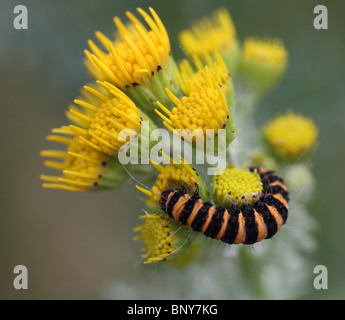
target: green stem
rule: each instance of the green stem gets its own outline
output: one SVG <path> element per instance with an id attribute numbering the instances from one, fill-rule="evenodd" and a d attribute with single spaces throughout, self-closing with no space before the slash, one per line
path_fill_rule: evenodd
<path id="1" fill-rule="evenodd" d="M 234 110 L 234 114 L 236 130 L 236 138 L 231 145 L 229 149 L 229 153 L 232 161 L 238 166 L 240 166 L 244 163 L 250 163 L 250 156 L 252 151 L 255 150 L 258 144 L 258 131 L 257 131 L 253 112 L 255 108 L 255 105 L 259 97 L 259 96 L 256 92 L 250 91 L 246 88 L 239 88 L 235 91 L 239 93 L 237 93 L 237 102 Z"/>

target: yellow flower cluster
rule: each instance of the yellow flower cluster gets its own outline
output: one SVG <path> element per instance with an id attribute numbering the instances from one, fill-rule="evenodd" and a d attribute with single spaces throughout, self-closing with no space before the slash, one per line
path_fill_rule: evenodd
<path id="1" fill-rule="evenodd" d="M 120 130 L 127 130 L 129 135 L 137 135 L 140 129 L 141 118 L 140 113 L 135 104 L 119 89 L 108 83 L 98 81 L 98 85 L 84 86 L 80 96 L 65 114 L 75 124 L 56 129 L 52 132 L 73 136 L 73 138 L 54 135 L 47 136 L 47 140 L 59 142 L 67 146 L 66 150 L 50 150 L 42 151 L 41 155 L 45 157 L 61 158 L 65 161 L 61 163 L 49 161 L 44 161 L 47 166 L 61 171 L 63 177 L 41 175 L 41 180 L 55 182 L 50 184 L 44 183 L 42 187 L 79 191 L 102 187 L 117 187 L 124 179 L 123 170 L 112 155 L 116 155 L 121 147 L 127 141 L 119 141 Z M 110 166 L 113 171 L 116 167 L 118 174 L 109 174 Z"/>
<path id="2" fill-rule="evenodd" d="M 46 160 L 45 165 L 61 171 L 62 177 L 41 175 L 41 179 L 50 183 L 44 183 L 43 187 L 64 189 L 76 191 L 93 189 L 93 187 L 117 187 L 124 179 L 124 173 L 116 157 L 120 149 L 126 142 L 126 137 L 139 135 L 144 114 L 138 109 L 136 104 L 123 91 L 144 81 L 146 76 L 151 77 L 167 65 L 170 53 L 170 44 L 165 28 L 154 10 L 150 8 L 151 16 L 141 9 L 137 9 L 151 29 L 147 30 L 141 22 L 131 13 L 126 12 L 131 22 L 126 27 L 118 17 L 113 18 L 119 33 L 116 40 L 111 41 L 100 32 L 96 32 L 97 37 L 109 53 L 105 53 L 90 40 L 89 45 L 93 53 L 85 51 L 88 60 L 87 65 L 91 73 L 96 79 L 96 83 L 84 86 L 79 97 L 74 102 L 66 113 L 67 118 L 71 121 L 71 125 L 52 131 L 74 136 L 70 138 L 49 135 L 46 139 L 56 141 L 66 145 L 66 150 L 46 150 L 41 152 L 41 156 L 64 159 L 63 163 Z M 124 132 L 124 139 L 118 139 Z"/>
<path id="3" fill-rule="evenodd" d="M 182 31 L 179 37 L 183 49 L 189 57 L 176 64 L 172 55 L 168 34 L 160 18 L 151 7 L 148 12 L 138 8 L 139 18 L 130 12 L 125 12 L 129 22 L 125 23 L 115 16 L 114 21 L 117 30 L 113 39 L 98 31 L 94 33 L 100 44 L 88 40 L 89 50 L 85 50 L 85 65 L 94 79 L 93 83 L 83 86 L 81 93 L 65 113 L 71 124 L 53 130 L 47 139 L 63 145 L 64 149 L 40 151 L 42 156 L 51 160 L 44 160 L 45 166 L 59 171 L 60 175 L 41 175 L 43 187 L 77 191 L 120 187 L 127 176 L 120 161 L 122 148 L 131 136 L 147 143 L 141 131 L 145 128 L 142 122 L 149 121 L 149 150 L 153 151 L 150 138 L 154 128 L 165 126 L 169 131 L 190 143 L 193 150 L 199 137 L 205 141 L 225 142 L 226 146 L 221 149 L 214 142 L 214 151 L 226 150 L 236 135 L 234 115 L 237 107 L 235 96 L 235 74 L 240 73 L 240 85 L 243 79 L 249 79 L 255 83 L 254 87 L 267 88 L 277 81 L 286 68 L 288 53 L 281 40 L 248 38 L 240 46 L 232 19 L 226 9 L 217 10 L 210 18 L 205 18 L 192 25 L 191 29 Z M 171 189 L 178 189 L 190 195 L 199 195 L 203 202 L 212 201 L 223 206 L 251 204 L 262 195 L 263 186 L 258 171 L 248 171 L 245 165 L 240 169 L 227 166 L 222 174 L 216 174 L 209 189 L 200 173 L 183 159 L 178 164 L 169 158 L 169 164 L 164 166 L 153 161 L 152 154 L 149 169 L 156 168 L 159 174 L 150 172 L 147 178 L 156 180 L 151 188 L 136 187 L 148 197 L 146 205 L 152 211 L 140 217 L 144 223 L 134 230 L 142 233 L 134 239 L 145 241 L 144 264 L 176 258 L 189 246 L 190 226 L 182 226 L 181 220 L 176 221 L 162 211 L 159 204 L 162 192 Z M 310 150 L 315 143 L 317 131 L 311 120 L 292 113 L 288 113 L 273 120 L 264 130 L 265 137 L 270 146 L 288 158 L 294 158 L 306 151 Z M 250 110 L 244 107 L 243 113 L 248 115 Z M 207 159 L 209 149 L 203 153 Z M 207 164 L 204 169 L 210 169 L 211 165 Z"/>

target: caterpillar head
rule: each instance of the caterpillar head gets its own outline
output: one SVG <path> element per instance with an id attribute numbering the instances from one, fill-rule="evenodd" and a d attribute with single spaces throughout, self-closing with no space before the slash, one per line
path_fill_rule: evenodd
<path id="1" fill-rule="evenodd" d="M 161 209 L 164 211 L 166 211 L 166 204 L 168 200 L 169 195 L 170 195 L 172 191 L 173 193 L 173 189 L 169 189 L 169 190 L 164 191 L 161 193 L 160 202 Z"/>

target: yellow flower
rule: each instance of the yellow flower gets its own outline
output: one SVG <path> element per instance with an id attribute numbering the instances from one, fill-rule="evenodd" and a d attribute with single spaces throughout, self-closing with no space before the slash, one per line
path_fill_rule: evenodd
<path id="1" fill-rule="evenodd" d="M 233 140 L 235 131 L 233 125 L 233 117 L 229 112 L 227 102 L 224 93 L 218 83 L 214 82 L 212 76 L 201 70 L 200 75 L 203 81 L 197 80 L 193 80 L 187 81 L 188 87 L 188 94 L 179 99 L 167 88 L 165 89 L 166 93 L 176 106 L 171 111 L 160 102 L 156 101 L 158 105 L 167 116 L 163 115 L 160 111 L 155 110 L 160 117 L 164 120 L 163 123 L 171 132 L 190 142 L 195 142 L 198 138 L 207 139 L 217 137 L 219 129 L 226 129 L 226 146 Z M 175 129 L 181 130 L 181 132 L 176 131 Z M 212 129 L 212 131 L 207 130 Z"/>
<path id="2" fill-rule="evenodd" d="M 248 38 L 244 40 L 242 56 L 241 71 L 248 81 L 266 86 L 270 86 L 278 80 L 285 71 L 287 64 L 288 53 L 284 45 L 280 39 L 268 39 Z"/>
<path id="3" fill-rule="evenodd" d="M 252 62 L 261 64 L 269 66 L 274 68 L 285 67 L 287 63 L 287 52 L 281 40 L 277 39 L 267 39 L 263 40 L 251 38 L 247 38 L 244 42 L 243 49 L 243 53 L 244 59 Z"/>
<path id="4" fill-rule="evenodd" d="M 226 9 L 222 8 L 214 12 L 211 18 L 206 17 L 197 22 L 192 25 L 191 30 L 185 30 L 180 33 L 179 40 L 188 55 L 197 55 L 202 57 L 206 54 L 220 52 L 222 55 L 232 50 L 234 46 L 237 46 L 236 31 L 230 15 Z"/>
<path id="5" fill-rule="evenodd" d="M 130 12 L 125 12 L 130 21 L 126 26 L 118 17 L 114 17 L 114 22 L 117 28 L 118 33 L 113 42 L 98 30 L 96 36 L 106 51 L 100 49 L 93 41 L 89 40 L 88 44 L 93 53 L 85 50 L 86 57 L 88 58 L 87 66 L 93 76 L 100 80 L 105 80 L 124 90 L 143 83 L 148 79 L 161 70 L 166 68 L 168 64 L 170 53 L 170 44 L 167 32 L 162 22 L 156 12 L 151 8 L 149 8 L 152 17 L 139 7 L 137 10 L 144 19 L 150 28 L 149 30 Z"/>
<path id="6" fill-rule="evenodd" d="M 155 183 L 151 190 L 148 190 L 136 185 L 137 189 L 149 196 L 149 203 L 159 204 L 160 197 L 162 192 L 169 189 L 177 188 L 179 189 L 184 188 L 189 192 L 193 193 L 197 190 L 202 194 L 206 192 L 205 187 L 206 187 L 202 178 L 198 172 L 189 164 L 185 160 L 181 158 L 181 163 L 173 163 L 173 159 L 170 159 L 170 164 L 165 167 L 150 161 L 152 165 L 156 168 L 159 174 Z"/>
<path id="7" fill-rule="evenodd" d="M 90 94 L 82 98 L 74 100 L 75 104 L 83 108 L 81 109 L 76 106 L 71 107 L 67 115 L 72 121 L 80 126 L 71 125 L 70 127 L 75 133 L 79 135 L 82 142 L 100 152 L 111 154 L 117 154 L 122 145 L 127 141 L 119 141 L 119 136 L 122 130 L 129 135 L 135 135 L 139 133 L 141 126 L 142 117 L 138 109 L 132 100 L 125 95 L 121 90 L 106 82 L 96 82 L 108 90 L 106 92 L 96 87 L 84 86 L 84 90 Z"/>
<path id="8" fill-rule="evenodd" d="M 39 176 L 42 180 L 48 182 L 43 184 L 44 188 L 63 189 L 73 191 L 82 191 L 110 187 L 118 187 L 125 179 L 125 174 L 121 171 L 121 167 L 116 165 L 116 160 L 103 153 L 99 152 L 84 144 L 80 143 L 79 139 L 69 127 L 62 127 L 51 130 L 54 134 L 47 136 L 47 140 L 56 142 L 66 146 L 66 150 L 44 150 L 40 152 L 41 156 L 56 159 L 43 161 L 46 166 L 61 172 L 60 176 L 43 175 Z M 114 171 L 116 166 L 118 172 Z"/>
<path id="9" fill-rule="evenodd" d="M 252 205 L 253 200 L 258 198 L 262 192 L 263 188 L 260 177 L 256 169 L 252 172 L 247 169 L 245 163 L 242 169 L 237 169 L 234 163 L 231 168 L 226 167 L 225 171 L 219 175 L 215 175 L 213 179 L 214 189 L 214 194 L 217 201 L 224 206 L 230 206 L 230 204 L 236 203 L 241 204 L 249 201 Z"/>
<path id="10" fill-rule="evenodd" d="M 197 257 L 201 246 L 200 240 L 191 242 L 190 238 L 191 230 L 161 211 L 159 203 L 162 192 L 169 189 L 184 189 L 188 192 L 193 194 L 197 192 L 201 197 L 208 198 L 208 190 L 205 182 L 198 172 L 180 156 L 180 163 L 173 163 L 173 160 L 163 153 L 163 157 L 164 155 L 171 163 L 165 167 L 155 163 L 151 160 L 151 164 L 156 168 L 159 173 L 156 182 L 150 191 L 137 185 L 136 188 L 148 196 L 146 203 L 147 207 L 160 213 L 154 214 L 147 214 L 139 218 L 146 220 L 144 224 L 134 229 L 136 231 L 141 231 L 141 236 L 135 237 L 136 241 L 140 239 L 144 241 L 146 246 L 143 250 L 148 252 L 141 257 L 148 259 L 143 263 L 149 263 L 167 260 L 173 260 L 176 266 L 182 266 L 188 264 Z"/>
<path id="11" fill-rule="evenodd" d="M 292 111 L 289 111 L 284 114 L 278 115 L 269 123 L 268 123 L 264 129 L 264 137 L 271 148 L 279 155 L 292 160 L 312 150 L 315 144 L 318 133 L 318 130 L 312 119 L 303 117 L 302 115 L 296 114 Z"/>
<path id="12" fill-rule="evenodd" d="M 164 214 L 147 214 L 139 217 L 139 218 L 144 220 L 144 224 L 134 229 L 134 231 L 138 231 L 142 234 L 134 238 L 136 240 L 143 240 L 146 246 L 143 251 L 147 252 L 140 257 L 147 259 L 143 263 L 145 264 L 168 260 L 174 258 L 176 258 L 186 251 L 190 243 L 189 237 L 188 236 L 190 232 L 189 230 L 176 221 Z"/>
<path id="13" fill-rule="evenodd" d="M 210 79 L 215 86 L 219 85 L 222 89 L 227 100 L 229 106 L 234 106 L 234 86 L 227 67 L 222 57 L 218 52 L 213 55 L 207 54 L 205 57 L 205 62 L 201 60 L 198 56 L 193 56 L 193 66 L 188 59 L 184 59 L 180 62 L 179 67 L 176 71 L 176 77 L 184 95 L 189 95 L 193 87 L 193 83 L 197 83 L 205 85 Z"/>

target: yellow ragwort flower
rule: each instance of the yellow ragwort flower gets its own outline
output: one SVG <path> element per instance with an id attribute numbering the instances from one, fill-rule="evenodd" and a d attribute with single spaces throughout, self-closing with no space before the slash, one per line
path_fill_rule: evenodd
<path id="1" fill-rule="evenodd" d="M 218 52 L 213 55 L 207 54 L 205 57 L 205 62 L 197 56 L 193 56 L 193 66 L 190 60 L 184 59 L 179 63 L 179 67 L 176 71 L 176 77 L 184 95 L 189 95 L 193 87 L 192 83 L 207 84 L 207 81 L 211 80 L 214 86 L 219 85 L 222 89 L 230 107 L 234 105 L 234 86 L 227 67 L 222 57 Z"/>
<path id="2" fill-rule="evenodd" d="M 49 183 L 44 183 L 42 187 L 57 189 L 63 189 L 73 191 L 83 191 L 103 187 L 114 187 L 118 184 L 114 179 L 107 174 L 111 161 L 110 157 L 84 144 L 80 143 L 79 139 L 69 127 L 62 127 L 51 130 L 53 134 L 47 136 L 47 140 L 56 142 L 66 146 L 66 150 L 44 150 L 40 152 L 41 156 L 54 159 L 55 160 L 45 160 L 44 165 L 59 171 L 63 174 L 59 176 L 47 175 L 41 175 L 40 178 Z M 118 178 L 122 180 L 123 173 Z"/>
<path id="3" fill-rule="evenodd" d="M 283 43 L 280 39 L 268 39 L 246 38 L 243 45 L 242 58 L 240 66 L 240 70 L 242 75 L 247 82 L 257 87 L 268 88 L 275 84 L 281 77 L 285 71 L 287 66 L 288 53 Z"/>
<path id="4" fill-rule="evenodd" d="M 179 40 L 181 42 L 182 46 L 188 55 L 196 55 L 203 57 L 207 54 L 213 54 L 217 52 L 226 53 L 233 49 L 233 47 L 237 45 L 236 32 L 233 22 L 230 15 L 226 9 L 222 8 L 214 12 L 211 18 L 206 17 L 195 23 L 191 26 L 191 30 L 185 30 L 180 33 Z"/>
<path id="5" fill-rule="evenodd" d="M 281 68 L 286 66 L 287 62 L 287 52 L 281 40 L 277 39 L 264 39 L 248 38 L 244 40 L 243 49 L 243 58 L 247 61 L 264 65 L 274 68 Z"/>
<path id="6" fill-rule="evenodd" d="M 237 169 L 234 163 L 231 168 L 227 168 L 228 164 L 226 164 L 226 168 L 224 172 L 219 175 L 215 175 L 213 178 L 214 190 L 214 194 L 217 201 L 224 206 L 229 206 L 232 204 L 236 203 L 240 205 L 245 202 L 249 201 L 251 205 L 253 200 L 254 199 L 258 199 L 262 192 L 263 188 L 260 177 L 256 169 L 252 172 L 247 169 L 245 163 L 242 169 Z"/>
<path id="7" fill-rule="evenodd" d="M 151 164 L 156 168 L 159 173 L 155 184 L 150 191 L 141 187 L 137 186 L 136 185 L 137 189 L 149 196 L 149 201 L 152 201 L 158 205 L 160 198 L 162 192 L 168 189 L 175 188 L 184 188 L 189 191 L 193 193 L 199 188 L 199 192 L 203 192 L 205 186 L 202 178 L 196 170 L 189 164 L 183 159 L 181 157 L 181 163 L 173 163 L 173 159 L 170 159 L 170 164 L 165 167 L 155 163 L 151 160 Z"/>
<path id="8" fill-rule="evenodd" d="M 318 133 L 318 130 L 312 119 L 304 117 L 291 111 L 289 111 L 284 114 L 276 116 L 272 121 L 268 123 L 264 129 L 264 136 L 267 142 L 272 149 L 281 156 L 282 156 L 288 159 L 296 159 L 297 157 L 309 152 L 314 147 Z"/>
<path id="9" fill-rule="evenodd" d="M 155 110 L 158 115 L 164 120 L 163 123 L 171 132 L 182 137 L 187 141 L 196 141 L 197 137 L 203 137 L 211 138 L 207 129 L 213 129 L 212 137 L 217 136 L 218 130 L 226 127 L 228 120 L 232 120 L 232 116 L 229 112 L 227 102 L 224 93 L 218 83 L 215 83 L 210 75 L 201 70 L 200 75 L 204 81 L 187 81 L 188 85 L 188 94 L 179 99 L 167 88 L 165 90 L 167 94 L 176 106 L 171 111 L 167 108 L 157 101 L 158 105 L 167 116 L 163 115 L 160 111 Z M 179 134 L 175 129 L 179 129 L 182 131 Z"/>
<path id="10" fill-rule="evenodd" d="M 167 66 L 170 54 L 170 44 L 167 32 L 162 22 L 156 12 L 151 8 L 149 8 L 152 17 L 143 10 L 139 8 L 137 10 L 144 19 L 150 28 L 149 30 L 130 12 L 125 12 L 130 21 L 126 26 L 118 17 L 113 18 L 118 31 L 118 34 L 113 42 L 98 30 L 96 36 L 106 51 L 101 50 L 91 39 L 88 43 L 93 53 L 85 50 L 86 57 L 88 58 L 87 66 L 92 74 L 96 79 L 110 82 L 123 90 L 126 90 L 131 87 L 142 84 L 146 79 L 151 78 L 154 74 Z"/>
<path id="11" fill-rule="evenodd" d="M 147 259 L 143 262 L 145 264 L 168 260 L 176 257 L 185 252 L 185 248 L 187 248 L 189 243 L 188 233 L 178 222 L 164 214 L 147 214 L 139 217 L 139 218 L 144 220 L 144 224 L 134 229 L 134 231 L 140 231 L 141 235 L 134 238 L 134 240 L 143 240 L 146 246 L 143 251 L 147 252 L 140 257 Z"/>
<path id="12" fill-rule="evenodd" d="M 121 131 L 125 132 L 129 135 L 138 134 L 140 130 L 142 118 L 140 113 L 133 101 L 120 90 L 114 86 L 106 82 L 96 82 L 108 90 L 106 92 L 96 87 L 84 86 L 84 90 L 90 94 L 74 101 L 77 106 L 72 107 L 66 115 L 79 126 L 71 125 L 70 127 L 74 132 L 80 136 L 81 142 L 95 149 L 95 150 L 109 154 L 117 154 L 122 145 L 127 141 L 119 141 L 119 136 Z"/>

